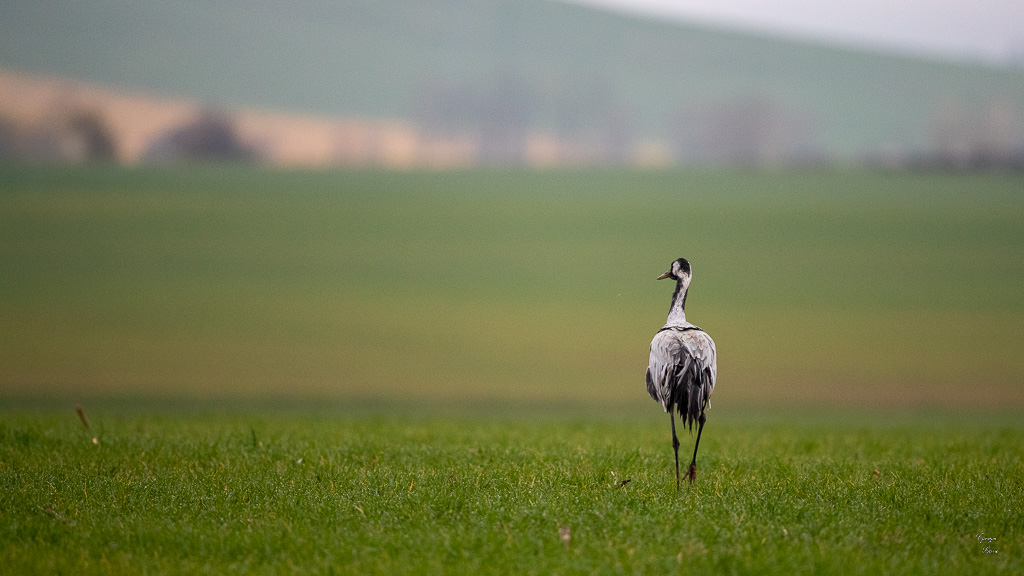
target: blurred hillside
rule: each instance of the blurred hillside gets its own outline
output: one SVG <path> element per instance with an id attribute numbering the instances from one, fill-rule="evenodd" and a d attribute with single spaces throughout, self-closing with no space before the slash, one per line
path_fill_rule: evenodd
<path id="1" fill-rule="evenodd" d="M 180 0 L 141 2 L 117 0 L 33 2 L 17 0 L 0 5 L 0 67 L 13 71 L 70 78 L 106 86 L 136 89 L 221 110 L 261 109 L 336 122 L 360 122 L 375 143 L 357 161 L 382 164 L 378 134 L 401 132 L 407 162 L 447 165 L 473 163 L 575 164 L 595 163 L 654 164 L 680 163 L 789 164 L 837 160 L 979 166 L 1019 163 L 1024 155 L 1024 71 L 892 56 L 644 19 L 546 0 L 411 0 L 384 3 L 361 0 L 223 1 L 199 4 Z M 354 163 L 350 156 L 321 152 L 322 163 Z M 187 122 L 211 118 L 193 114 Z M 356 128 L 342 138 L 360 137 Z"/>

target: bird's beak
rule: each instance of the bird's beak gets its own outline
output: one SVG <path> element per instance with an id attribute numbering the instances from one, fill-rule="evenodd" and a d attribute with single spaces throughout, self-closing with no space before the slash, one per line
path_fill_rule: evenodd
<path id="1" fill-rule="evenodd" d="M 668 278 L 671 276 L 671 272 L 668 272 L 664 273 L 657 278 L 657 280 L 660 280 Z"/>

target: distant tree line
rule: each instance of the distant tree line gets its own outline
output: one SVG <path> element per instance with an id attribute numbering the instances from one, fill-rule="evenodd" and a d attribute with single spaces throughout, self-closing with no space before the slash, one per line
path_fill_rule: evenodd
<path id="1" fill-rule="evenodd" d="M 606 87 L 594 82 L 590 89 L 578 88 L 586 83 L 565 83 L 573 88 L 538 88 L 512 73 L 500 75 L 487 84 L 447 84 L 436 81 L 425 82 L 416 99 L 416 120 L 427 140 L 472 136 L 477 139 L 481 163 L 525 163 L 530 134 L 551 133 L 563 147 L 586 149 L 585 160 L 592 163 L 630 163 L 641 131 L 627 106 Z M 713 164 L 746 166 L 823 164 L 835 160 L 826 146 L 826 124 L 813 110 L 799 109 L 764 95 L 754 95 L 679 106 L 673 117 L 666 120 L 670 161 L 677 164 Z M 924 148 L 870 151 L 853 160 L 910 168 L 939 168 L 965 170 L 1024 169 L 1024 129 L 1008 105 L 994 105 L 976 119 L 957 106 L 937 109 Z"/>
<path id="2" fill-rule="evenodd" d="M 0 161 L 11 161 L 73 163 L 79 162 L 110 163 L 119 161 L 117 140 L 100 113 L 85 108 L 49 119 L 36 125 L 24 125 L 0 116 Z M 240 138 L 234 122 L 228 114 L 204 110 L 195 118 L 160 135 L 148 145 L 143 155 L 143 161 L 153 163 L 228 162 L 254 162 L 260 159 L 256 150 Z"/>
<path id="3" fill-rule="evenodd" d="M 605 88 L 598 86 L 582 90 L 537 89 L 514 74 L 501 74 L 489 83 L 463 85 L 425 82 L 417 96 L 415 120 L 426 141 L 472 136 L 479 142 L 478 159 L 485 164 L 520 164 L 526 162 L 528 142 L 531 134 L 550 133 L 569 148 L 586 149 L 587 161 L 604 163 L 627 163 L 630 159 L 630 152 L 636 130 L 633 119 L 622 104 Z"/>
<path id="4" fill-rule="evenodd" d="M 923 168 L 965 169 L 978 170 L 1006 168 L 1024 170 L 1024 121 L 1015 114 L 1012 107 L 1003 102 L 994 102 L 972 111 L 961 105 L 949 104 L 940 107 L 933 115 L 929 128 L 927 153 L 916 155 L 908 160 L 911 165 Z"/>
<path id="5" fill-rule="evenodd" d="M 589 89 L 580 89 L 577 82 L 572 89 L 537 89 L 510 74 L 499 77 L 487 90 L 476 84 L 466 86 L 426 83 L 417 100 L 417 122 L 428 139 L 454 138 L 468 134 L 478 138 L 481 160 L 485 163 L 522 163 L 525 159 L 528 138 L 531 133 L 548 132 L 566 147 L 586 148 L 588 162 L 610 164 L 631 162 L 641 131 L 628 107 L 608 87 L 595 82 Z M 809 163 L 822 161 L 825 156 L 820 124 L 810 113 L 792 111 L 769 99 L 752 97 L 711 103 L 704 106 L 681 107 L 674 117 L 666 120 L 671 138 L 671 160 L 681 164 L 718 164 L 749 165 Z"/>
<path id="6" fill-rule="evenodd" d="M 233 162 L 237 163 L 252 162 L 260 160 L 256 150 L 242 141 L 232 119 L 227 114 L 211 111 L 203 111 L 193 120 L 170 130 L 157 138 L 147 147 L 144 156 L 145 161 L 157 163 Z"/>
<path id="7" fill-rule="evenodd" d="M 115 162 L 118 158 L 116 141 L 99 113 L 89 110 L 78 110 L 35 126 L 23 126 L 9 119 L 0 117 L 0 160 L 11 161 L 73 162 Z"/>
<path id="8" fill-rule="evenodd" d="M 628 164 L 635 161 L 639 130 L 629 109 L 605 87 L 596 82 L 590 88 L 536 89 L 512 73 L 499 76 L 488 87 L 425 83 L 416 98 L 416 121 L 422 145 L 469 136 L 475 147 L 474 161 L 483 164 L 517 165 L 529 162 L 531 138 L 548 133 L 550 164 Z M 812 111 L 792 109 L 770 98 L 753 96 L 680 107 L 666 127 L 670 137 L 667 161 L 678 164 L 711 164 L 753 166 L 821 164 L 832 160 L 826 151 L 823 126 Z M 985 170 L 1024 170 L 1024 123 L 1007 104 L 996 103 L 971 114 L 964 106 L 948 105 L 935 110 L 922 150 L 871 151 L 855 160 L 863 164 L 916 169 Z M 118 162 L 118 140 L 99 111 L 79 108 L 28 127 L 0 116 L 0 161 L 69 162 Z M 240 135 L 235 120 L 227 113 L 207 110 L 151 139 L 140 157 L 146 163 L 261 162 L 266 158 Z"/>
<path id="9" fill-rule="evenodd" d="M 810 113 L 793 111 L 769 98 L 749 98 L 728 99 L 701 107 L 686 109 L 679 112 L 673 124 L 674 143 L 677 161 L 687 164 L 718 164 L 747 166 L 808 164 L 819 163 L 827 160 L 819 123 Z"/>

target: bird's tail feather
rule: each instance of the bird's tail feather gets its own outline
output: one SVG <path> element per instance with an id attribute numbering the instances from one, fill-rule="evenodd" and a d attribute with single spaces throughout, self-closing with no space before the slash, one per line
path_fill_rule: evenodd
<path id="1" fill-rule="evenodd" d="M 700 371 L 691 375 L 691 378 L 681 378 L 681 383 L 684 382 L 689 385 L 682 385 L 678 387 L 679 397 L 673 399 L 675 406 L 684 425 L 692 432 L 694 423 L 706 409 L 709 405 L 710 387 L 710 375 L 704 371 Z"/>

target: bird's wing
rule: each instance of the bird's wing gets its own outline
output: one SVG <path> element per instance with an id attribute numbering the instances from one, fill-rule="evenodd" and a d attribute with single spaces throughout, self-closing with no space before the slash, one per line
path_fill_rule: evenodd
<path id="1" fill-rule="evenodd" d="M 705 408 L 714 389 L 717 373 L 716 351 L 714 341 L 705 332 L 698 330 L 677 331 L 668 330 L 657 333 L 651 343 L 649 366 L 646 377 L 647 389 L 651 397 L 662 404 L 665 411 L 671 411 L 673 404 L 687 420 L 696 419 Z"/>
<path id="2" fill-rule="evenodd" d="M 717 378 L 717 357 L 715 344 L 713 340 L 705 331 L 688 331 L 681 334 L 685 347 L 691 354 L 697 367 L 697 371 L 701 374 L 702 385 L 707 387 L 706 396 L 709 398 L 714 389 Z"/>
<path id="3" fill-rule="evenodd" d="M 652 398 L 662 404 L 665 411 L 669 411 L 674 399 L 673 397 L 676 374 L 682 369 L 687 368 L 687 364 L 691 359 L 690 355 L 685 353 L 682 348 L 682 342 L 677 333 L 667 331 L 663 331 L 656 334 L 651 343 L 649 364 L 646 376 L 647 391 Z"/>

